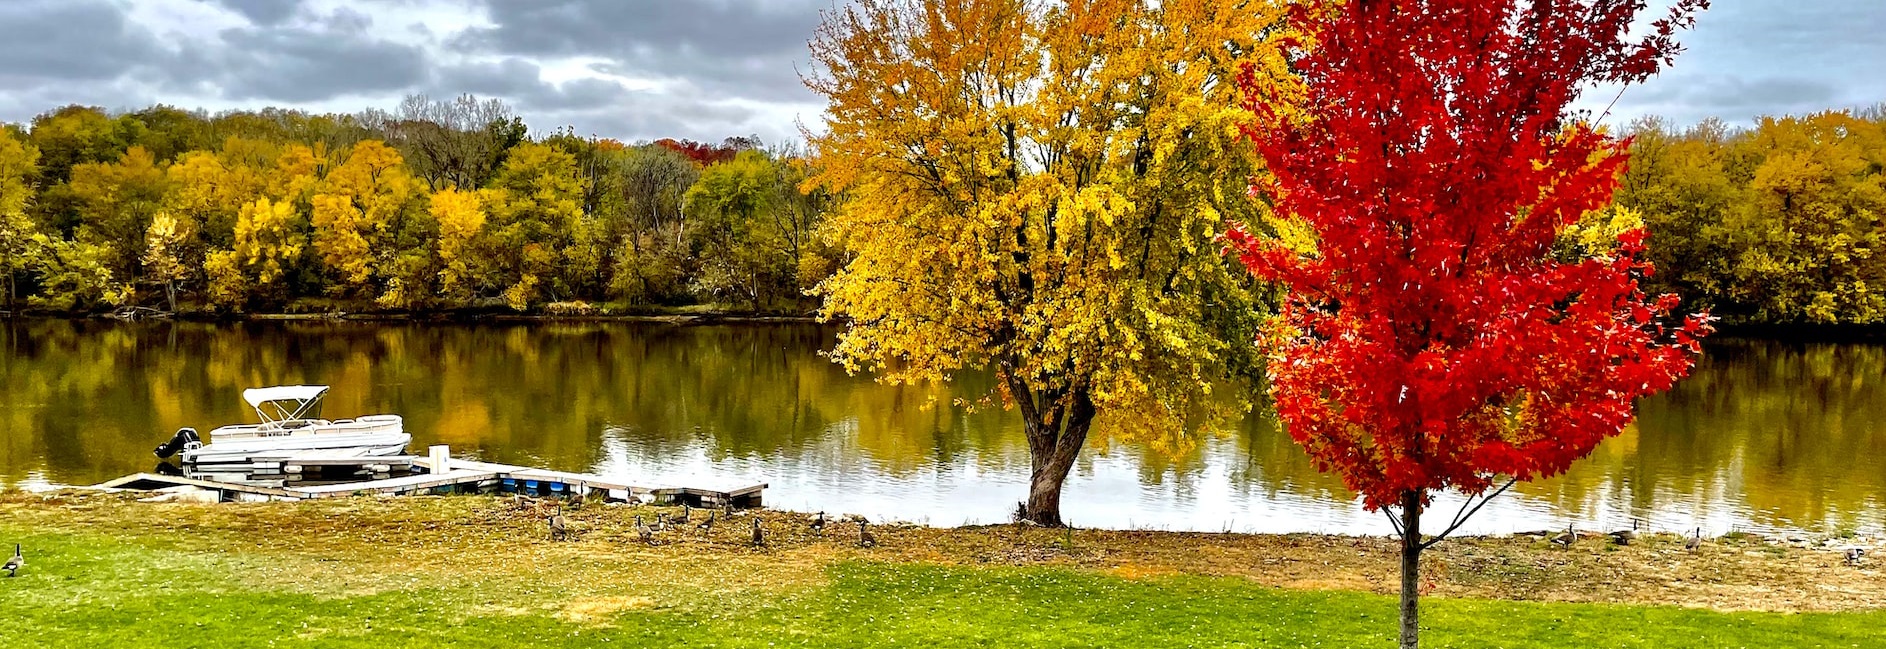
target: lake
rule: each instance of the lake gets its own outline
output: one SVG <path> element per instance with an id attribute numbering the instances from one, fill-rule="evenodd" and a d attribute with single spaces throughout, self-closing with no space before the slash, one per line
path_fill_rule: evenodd
<path id="1" fill-rule="evenodd" d="M 765 481 L 768 506 L 947 525 L 1005 522 L 1025 490 L 1029 461 L 1016 414 L 995 409 L 968 411 L 950 405 L 953 398 L 985 396 L 995 385 L 988 375 L 964 375 L 948 386 L 886 386 L 845 373 L 818 353 L 830 348 L 835 330 L 815 325 L 676 326 L 630 323 L 540 323 L 461 325 L 310 322 L 200 323 L 21 320 L 0 322 L 0 484 L 23 488 L 94 483 L 154 467 L 150 449 L 180 427 L 209 428 L 256 418 L 238 395 L 243 388 L 294 383 L 331 384 L 325 413 L 334 418 L 380 413 L 403 414 L 417 453 L 429 444 L 449 444 L 461 456 L 666 482 L 689 476 Z M 1670 393 L 1640 402 L 1638 423 L 1562 476 L 1519 486 L 1480 513 L 1467 533 L 1498 533 L 1543 529 L 1628 527 L 1633 518 L 1659 530 L 1855 532 L 1876 535 L 1886 529 L 1886 346 L 1713 339 L 1693 376 Z M 1064 494 L 1064 515 L 1074 525 L 1116 528 L 1387 534 L 1388 522 L 1361 509 L 1337 479 L 1320 474 L 1261 408 L 1234 430 L 1207 436 L 1183 455 L 1169 456 L 1131 442 L 1091 441 Z"/>

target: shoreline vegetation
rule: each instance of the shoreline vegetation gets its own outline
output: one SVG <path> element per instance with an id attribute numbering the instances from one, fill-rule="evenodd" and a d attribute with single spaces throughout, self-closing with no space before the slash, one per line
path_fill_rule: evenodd
<path id="1" fill-rule="evenodd" d="M 672 641 L 691 646 L 930 646 L 984 643 L 1107 646 L 1357 646 L 1386 640 L 1394 610 L 1396 543 L 1390 538 L 1049 529 L 1009 524 L 944 529 L 873 521 L 874 547 L 859 547 L 857 525 L 834 514 L 823 532 L 811 529 L 809 514 L 766 510 L 735 513 L 704 533 L 691 523 L 640 542 L 633 517 L 680 513 L 676 508 L 588 505 L 564 509 L 577 538 L 552 542 L 543 521 L 557 507 L 549 501 L 481 496 L 362 498 L 297 503 L 190 504 L 137 502 L 143 495 L 72 491 L 0 494 L 0 541 L 23 543 L 28 564 L 17 578 L 0 581 L 0 614 L 34 633 L 0 635 L 0 646 L 103 646 L 135 638 L 157 645 L 241 646 L 263 637 L 306 646 L 382 646 L 391 640 L 425 646 L 491 646 L 511 641 L 545 646 Z M 1642 535 L 1623 547 L 1594 532 L 1564 549 L 1538 537 L 1470 537 L 1436 547 L 1423 569 L 1431 632 L 1456 646 L 1553 647 L 1576 643 L 1621 647 L 1862 646 L 1886 621 L 1886 577 L 1877 560 L 1847 566 L 1839 552 L 1740 535 L 1705 541 L 1692 551 L 1678 534 Z M 992 598 L 1045 615 L 987 615 Z M 763 519 L 767 545 L 751 546 L 751 521 Z"/>
<path id="2" fill-rule="evenodd" d="M 832 238 L 828 222 L 843 199 L 815 181 L 829 161 L 821 152 L 734 136 L 717 144 L 668 139 L 630 143 L 568 132 L 530 133 L 510 107 L 494 100 L 412 97 L 395 109 L 344 115 L 270 109 L 213 114 L 161 105 L 124 113 L 74 105 L 48 111 L 26 124 L 0 124 L 0 312 L 89 313 L 125 307 L 236 315 L 293 310 L 298 303 L 364 304 L 386 311 L 631 311 L 735 305 L 744 310 L 804 313 L 818 306 L 807 294 L 860 254 Z M 1626 126 L 1634 156 L 1612 208 L 1592 215 L 1589 233 L 1643 226 L 1656 270 L 1645 287 L 1682 296 L 1684 307 L 1763 327 L 1806 323 L 1886 326 L 1886 265 L 1886 255 L 1873 255 L 1886 233 L 1872 220 L 1886 202 L 1879 169 L 1886 145 L 1886 104 L 1868 109 L 1761 118 L 1745 128 L 1714 119 L 1687 127 L 1652 118 Z"/>

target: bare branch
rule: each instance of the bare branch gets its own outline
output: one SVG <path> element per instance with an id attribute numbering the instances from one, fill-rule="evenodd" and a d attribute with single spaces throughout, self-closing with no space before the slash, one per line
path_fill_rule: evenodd
<path id="1" fill-rule="evenodd" d="M 1491 493 L 1483 496 L 1480 502 L 1469 510 L 1463 503 L 1463 509 L 1458 513 L 1449 527 L 1421 544 L 1421 548 L 1425 550 L 1442 541 L 1455 531 L 1489 502 L 1509 489 L 1518 482 L 1518 478 L 1512 478 L 1507 483 Z M 1472 501 L 1470 496 L 1468 503 Z"/>

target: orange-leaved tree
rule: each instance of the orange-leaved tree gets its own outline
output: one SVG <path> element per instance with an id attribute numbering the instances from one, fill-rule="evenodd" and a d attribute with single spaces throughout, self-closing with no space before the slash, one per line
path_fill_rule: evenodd
<path id="1" fill-rule="evenodd" d="M 1188 420 L 1222 413 L 1212 388 L 1252 376 L 1256 314 L 1247 275 L 1216 253 L 1229 220 L 1253 220 L 1262 208 L 1245 190 L 1256 161 L 1237 129 L 1252 116 L 1240 107 L 1234 77 L 1245 64 L 1282 75 L 1283 2 L 1227 3 L 1215 0 L 1037 2 L 1028 0 L 861 0 L 826 15 L 812 45 L 816 71 L 807 84 L 829 101 L 825 133 L 807 134 L 824 166 L 808 183 L 841 197 L 827 225 L 831 241 L 851 255 L 841 270 L 814 291 L 825 298 L 824 315 L 847 325 L 831 355 L 850 369 L 878 371 L 888 381 L 943 381 L 966 369 L 994 371 L 999 401 L 1020 411 L 1031 457 L 1031 488 L 1021 514 L 1040 525 L 1061 525 L 1061 487 L 1098 417 L 1103 428 L 1169 445 L 1184 445 Z"/>
<path id="2" fill-rule="evenodd" d="M 1306 236 L 1293 239 L 1230 234 L 1231 247 L 1257 276 L 1283 284 L 1290 296 L 1269 332 L 1271 396 L 1290 433 L 1322 470 L 1337 472 L 1371 510 L 1388 509 L 1402 540 L 1401 645 L 1418 647 L 1418 564 L 1421 551 L 1439 541 L 1512 482 L 1557 474 L 1630 422 L 1635 398 L 1667 389 L 1690 369 L 1707 317 L 1676 318 L 1674 296 L 1649 297 L 1637 285 L 1652 269 L 1643 260 L 1642 229 L 1623 231 L 1612 246 L 1566 246 L 1561 240 L 1572 225 L 1607 206 L 1626 160 L 1626 143 L 1599 132 L 1570 107 L 1590 83 L 1635 83 L 1667 64 L 1677 50 L 1674 32 L 1689 25 L 1707 0 L 1679 0 L 1667 16 L 1633 27 L 1645 3 L 1640 0 L 1357 0 L 1295 15 L 1316 45 L 1291 61 L 1307 93 L 1300 112 L 1280 113 L 1261 100 L 1270 71 L 1253 69 L 1240 82 L 1258 91 L 1249 106 L 1259 117 L 1248 130 L 1268 165 L 1252 189 L 1273 199 L 1278 218 Z M 1438 534 L 1423 535 L 1422 514 L 1434 492 L 1450 488 L 1466 493 L 1469 500 Z"/>

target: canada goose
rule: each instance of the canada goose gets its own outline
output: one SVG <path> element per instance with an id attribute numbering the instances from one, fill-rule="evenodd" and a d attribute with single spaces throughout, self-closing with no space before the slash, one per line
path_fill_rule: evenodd
<path id="1" fill-rule="evenodd" d="M 815 519 L 810 525 L 810 529 L 817 533 L 823 533 L 826 525 L 825 512 L 820 511 Z"/>
<path id="2" fill-rule="evenodd" d="M 657 512 L 654 523 L 651 527 L 652 531 L 659 532 L 665 531 L 668 527 L 667 517 L 665 513 Z"/>
<path id="3" fill-rule="evenodd" d="M 1563 533 L 1554 536 L 1549 539 L 1551 543 L 1565 549 L 1569 549 L 1574 542 L 1576 541 L 1577 537 L 1571 525 L 1568 524 L 1567 530 Z"/>
<path id="4" fill-rule="evenodd" d="M 709 516 L 696 526 L 699 531 L 704 535 L 709 534 L 714 524 L 716 512 L 709 510 Z"/>
<path id="5" fill-rule="evenodd" d="M 1635 536 L 1639 529 L 1640 521 L 1633 517 L 1630 529 L 1622 529 L 1607 533 L 1617 545 L 1624 546 L 1629 545 L 1634 540 Z"/>
<path id="6" fill-rule="evenodd" d="M 550 536 L 551 540 L 556 541 L 567 540 L 569 537 L 569 528 L 567 519 L 564 517 L 560 510 L 559 510 L 547 517 L 547 521 L 550 531 Z"/>
<path id="7" fill-rule="evenodd" d="M 654 531 L 644 523 L 640 515 L 635 516 L 635 529 L 641 541 L 651 545 L 654 543 Z"/>
<path id="8" fill-rule="evenodd" d="M 20 545 L 16 543 L 14 555 L 0 568 L 7 571 L 7 577 L 11 578 L 16 576 L 18 570 L 23 567 L 25 563 Z"/>
<path id="9" fill-rule="evenodd" d="M 680 516 L 671 519 L 671 522 L 678 525 L 689 523 L 691 518 L 691 507 L 684 503 L 683 506 L 683 510 Z"/>
<path id="10" fill-rule="evenodd" d="M 874 547 L 876 543 L 875 537 L 867 528 L 868 523 L 864 521 L 859 521 L 859 543 L 860 547 Z"/>
<path id="11" fill-rule="evenodd" d="M 1702 544 L 1702 540 L 1700 536 L 1700 527 L 1695 529 L 1695 531 L 1692 537 L 1686 541 L 1685 546 L 1686 550 L 1694 551 Z"/>
<path id="12" fill-rule="evenodd" d="M 1859 566 L 1867 550 L 1861 547 L 1850 547 L 1845 550 L 1845 560 L 1848 565 Z"/>
<path id="13" fill-rule="evenodd" d="M 764 535 L 761 518 L 756 516 L 753 520 L 752 531 L 752 544 L 756 547 L 761 547 L 765 545 Z"/>

